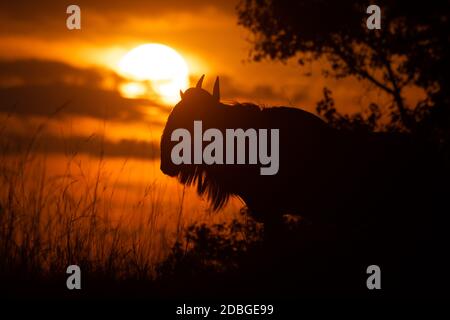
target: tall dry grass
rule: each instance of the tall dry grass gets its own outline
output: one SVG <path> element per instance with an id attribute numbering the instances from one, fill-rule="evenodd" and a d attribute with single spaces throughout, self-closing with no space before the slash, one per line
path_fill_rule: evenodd
<path id="1" fill-rule="evenodd" d="M 132 196 L 119 178 L 129 174 L 128 160 L 123 160 L 122 165 L 113 174 L 106 167 L 107 161 L 100 142 L 98 157 L 90 159 L 89 167 L 76 150 L 67 150 L 64 156 L 64 171 L 57 175 L 49 173 L 48 154 L 34 152 L 35 147 L 40 141 L 41 134 L 45 129 L 45 122 L 30 135 L 29 143 L 24 146 L 18 146 L 4 133 L 6 120 L 0 126 L 1 137 L 0 142 L 0 275 L 6 276 L 15 275 L 39 276 L 64 273 L 67 266 L 77 263 L 85 273 L 100 274 L 106 278 L 151 279 L 155 274 L 155 268 L 169 252 L 176 240 L 180 239 L 188 222 L 185 217 L 185 189 L 181 186 L 177 196 L 168 191 L 167 182 L 155 178 L 146 182 L 138 198 Z M 167 205 L 168 196 L 173 205 Z"/>

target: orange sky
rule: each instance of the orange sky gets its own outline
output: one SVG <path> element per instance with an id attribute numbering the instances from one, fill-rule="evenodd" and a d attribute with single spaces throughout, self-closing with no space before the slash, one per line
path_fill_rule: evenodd
<path id="1" fill-rule="evenodd" d="M 111 1 L 76 1 L 81 9 L 81 31 L 66 29 L 66 1 L 42 0 L 33 2 L 5 1 L 0 2 L 0 125 L 0 146 L 2 152 L 17 155 L 24 151 L 18 145 L 25 145 L 38 131 L 39 141 L 33 150 L 52 157 L 47 158 L 50 169 L 56 172 L 57 163 L 64 167 L 63 160 L 77 151 L 92 158 L 97 160 L 100 142 L 106 158 L 118 168 L 130 157 L 139 164 L 139 171 L 155 172 L 141 162 L 158 161 L 157 146 L 164 123 L 171 107 L 153 99 L 126 99 L 117 90 L 126 80 L 116 74 L 118 61 L 130 50 L 144 43 L 162 43 L 174 49 L 187 60 L 191 84 L 195 83 L 201 74 L 206 74 L 204 87 L 211 88 L 217 74 L 221 79 L 221 98 L 226 101 L 249 101 L 267 106 L 274 105 L 296 106 L 313 112 L 317 101 L 321 99 L 324 85 L 332 89 L 337 109 L 349 111 L 360 111 L 371 102 L 383 102 L 385 98 L 377 89 L 351 79 L 336 81 L 322 77 L 320 63 L 299 67 L 294 60 L 285 63 L 266 61 L 257 63 L 249 61 L 251 33 L 237 25 L 236 1 L 183 1 L 175 0 L 155 1 L 131 0 L 119 2 Z M 136 171 L 127 168 L 128 173 L 123 174 L 123 185 L 129 190 L 128 177 Z M 138 174 L 139 178 L 146 181 L 137 184 L 145 184 L 151 181 L 150 174 Z M 61 105 L 66 105 L 58 113 L 50 117 Z M 153 179 L 161 179 L 162 174 L 157 171 Z M 179 185 L 172 181 L 174 188 Z"/>
<path id="2" fill-rule="evenodd" d="M 0 58 L 5 59 L 30 58 L 49 59 L 60 61 L 83 67 L 95 65 L 115 69 L 119 60 L 127 51 L 140 44 L 152 42 L 163 43 L 177 50 L 187 61 L 191 72 L 194 78 L 204 73 L 210 81 L 218 74 L 224 79 L 222 87 L 222 98 L 233 100 L 251 100 L 260 104 L 296 105 L 309 110 L 314 110 L 315 102 L 321 98 L 322 87 L 326 85 L 333 88 L 335 94 L 349 110 L 358 110 L 366 103 L 358 90 L 349 90 L 347 83 L 322 78 L 318 64 L 301 68 L 293 61 L 284 64 L 279 62 L 268 62 L 256 63 L 248 61 L 248 55 L 251 48 L 249 32 L 237 25 L 237 17 L 234 8 L 237 2 L 229 1 L 190 1 L 186 3 L 178 1 L 163 1 L 155 3 L 134 0 L 125 2 L 112 4 L 101 1 L 78 1 L 82 16 L 82 31 L 68 31 L 65 25 L 65 2 L 57 1 L 41 1 L 37 4 L 3 4 L 0 16 L 0 42 L 2 47 Z M 312 77 L 308 77 L 303 74 L 312 72 Z"/>
<path id="3" fill-rule="evenodd" d="M 104 126 L 104 120 L 108 120 L 107 138 L 113 141 L 122 139 L 157 140 L 170 106 L 161 105 L 160 101 L 125 99 L 116 91 L 125 80 L 116 74 L 118 62 L 130 49 L 145 43 L 161 43 L 173 48 L 182 55 L 187 62 L 192 83 L 202 74 L 206 74 L 205 88 L 210 88 L 216 75 L 221 76 L 221 98 L 226 101 L 250 101 L 267 106 L 274 105 L 296 106 L 314 112 L 316 102 L 322 98 L 322 90 L 324 86 L 331 88 L 339 110 L 360 111 L 371 102 L 385 103 L 385 98 L 381 92 L 365 83 L 359 83 L 353 79 L 336 80 L 324 78 L 321 73 L 321 67 L 319 62 L 301 67 L 293 60 L 285 63 L 266 61 L 256 63 L 249 60 L 251 33 L 237 25 L 236 1 L 154 1 L 132 0 L 124 2 L 84 1 L 77 2 L 81 9 L 81 30 L 67 30 L 66 25 L 66 12 L 67 2 L 44 0 L 37 2 L 5 1 L 0 4 L 0 97 L 2 101 L 0 114 L 12 113 L 11 120 L 13 131 L 27 130 L 30 122 L 39 122 L 63 103 L 70 102 L 60 118 L 48 120 L 48 129 L 52 134 L 62 130 L 67 134 L 84 136 Z M 74 125 L 66 126 L 68 118 Z"/>

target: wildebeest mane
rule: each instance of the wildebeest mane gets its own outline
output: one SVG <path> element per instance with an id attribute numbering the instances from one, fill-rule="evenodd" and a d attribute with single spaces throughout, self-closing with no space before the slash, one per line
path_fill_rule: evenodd
<path id="1" fill-rule="evenodd" d="M 211 205 L 212 209 L 215 211 L 220 210 L 228 201 L 233 194 L 233 190 L 228 189 L 228 183 L 226 183 L 223 171 L 216 170 L 218 167 L 205 165 L 193 165 L 191 166 L 182 166 L 177 176 L 180 183 L 189 186 L 196 185 L 197 193 L 201 196 L 206 196 Z M 233 102 L 228 104 L 221 103 L 220 105 L 223 111 L 234 113 L 233 117 L 236 119 L 242 118 L 242 114 L 246 114 L 247 118 L 258 119 L 258 115 L 263 108 L 262 107 L 252 103 L 243 103 Z"/>

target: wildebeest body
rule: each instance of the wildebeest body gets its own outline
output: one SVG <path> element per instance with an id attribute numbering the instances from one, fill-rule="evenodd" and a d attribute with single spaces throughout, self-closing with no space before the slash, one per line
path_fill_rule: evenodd
<path id="1" fill-rule="evenodd" d="M 313 114 L 296 108 L 280 107 L 264 108 L 251 104 L 224 104 L 219 101 L 217 81 L 212 95 L 199 87 L 188 89 L 170 114 L 161 139 L 161 170 L 169 176 L 177 177 L 182 184 L 196 184 L 198 193 L 207 196 L 213 208 L 220 209 L 231 196 L 239 197 L 245 202 L 252 217 L 264 223 L 263 261 L 254 261 L 254 265 L 278 274 L 284 285 L 292 283 L 294 288 L 303 287 L 306 279 L 315 285 L 322 280 L 328 287 L 336 278 L 339 290 L 347 286 L 366 292 L 364 284 L 366 267 L 375 263 L 382 268 L 383 288 L 403 294 L 429 293 L 429 289 L 443 288 L 441 274 L 449 268 L 445 254 L 448 241 L 448 166 L 436 153 L 434 147 L 410 135 L 386 133 L 352 132 L 334 129 Z M 189 164 L 175 165 L 171 162 L 170 153 L 174 143 L 169 137 L 176 128 L 192 128 L 194 120 L 202 120 L 203 129 L 216 128 L 222 131 L 229 128 L 279 129 L 279 169 L 277 175 L 260 175 L 260 165 L 193 165 Z M 282 214 L 293 214 L 306 218 L 291 232 L 286 232 L 286 225 L 282 223 Z M 309 274 L 300 275 L 306 271 L 316 276 L 309 279 Z M 294 280 L 299 278 L 303 279 L 299 283 Z M 251 267 L 250 275 L 256 271 Z"/>
<path id="2" fill-rule="evenodd" d="M 428 156 L 409 138 L 400 134 L 347 132 L 332 128 L 318 117 L 301 109 L 284 107 L 261 108 L 252 104 L 225 105 L 217 99 L 218 93 L 211 94 L 199 87 L 188 89 L 170 115 L 161 140 L 161 170 L 171 176 L 177 176 L 181 182 L 187 184 L 196 183 L 198 193 L 207 195 L 215 209 L 222 207 L 231 195 L 242 199 L 255 219 L 271 224 L 277 223 L 283 214 L 300 215 L 312 221 L 331 223 L 370 223 L 374 221 L 403 219 L 414 211 L 426 206 L 433 188 L 433 169 Z M 279 129 L 280 134 L 279 153 L 279 172 L 272 176 L 261 176 L 257 165 L 191 164 L 173 165 L 169 153 L 175 142 L 170 141 L 170 133 L 176 128 L 192 128 L 193 120 L 202 120 L 204 130 L 215 127 L 223 132 L 228 128 Z"/>

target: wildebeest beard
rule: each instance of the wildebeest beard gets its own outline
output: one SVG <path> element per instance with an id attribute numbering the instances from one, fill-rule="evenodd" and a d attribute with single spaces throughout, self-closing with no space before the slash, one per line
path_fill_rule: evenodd
<path id="1" fill-rule="evenodd" d="M 221 178 L 206 168 L 203 168 L 197 165 L 190 166 L 184 166 L 178 174 L 178 180 L 183 184 L 188 186 L 196 184 L 196 190 L 199 195 L 207 197 L 213 210 L 215 211 L 221 209 L 228 201 L 232 194 L 226 187 Z"/>

